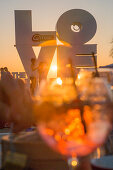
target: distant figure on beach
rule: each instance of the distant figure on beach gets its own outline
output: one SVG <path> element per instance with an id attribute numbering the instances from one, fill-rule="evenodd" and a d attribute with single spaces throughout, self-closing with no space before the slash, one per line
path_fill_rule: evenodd
<path id="1" fill-rule="evenodd" d="M 2 68 L 0 69 L 1 73 L 1 80 L 3 80 L 7 77 L 6 76 L 12 77 L 12 74 L 9 72 L 7 67 Z"/>
<path id="2" fill-rule="evenodd" d="M 4 70 L 7 75 L 8 76 L 13 77 L 11 73 L 10 72 L 7 67 L 4 67 Z"/>
<path id="3" fill-rule="evenodd" d="M 4 72 L 4 68 L 0 68 L 1 74 L 1 80 L 3 80 Z"/>

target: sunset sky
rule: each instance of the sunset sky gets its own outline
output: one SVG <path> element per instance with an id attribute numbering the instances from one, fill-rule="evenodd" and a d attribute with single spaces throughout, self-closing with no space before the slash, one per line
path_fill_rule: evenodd
<path id="1" fill-rule="evenodd" d="M 56 23 L 61 14 L 68 10 L 73 9 L 83 9 L 89 11 L 95 18 L 97 22 L 97 32 L 93 39 L 89 42 L 87 43 L 93 43 L 98 45 L 98 54 L 97 52 L 98 65 L 104 65 L 113 63 L 113 58 L 111 57 L 110 56 L 111 42 L 113 38 L 113 0 L 55 0 L 4 0 L 0 0 L 0 67 L 8 66 L 6 67 L 8 67 L 10 71 L 24 71 L 24 69 L 16 49 L 14 46 L 15 42 L 15 35 L 14 14 L 14 10 L 32 10 L 32 25 L 33 31 L 54 31 Z"/>

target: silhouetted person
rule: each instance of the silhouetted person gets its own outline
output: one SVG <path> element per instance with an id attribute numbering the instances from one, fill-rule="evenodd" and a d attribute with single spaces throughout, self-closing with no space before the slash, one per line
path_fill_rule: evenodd
<path id="1" fill-rule="evenodd" d="M 1 80 L 3 80 L 7 77 L 5 76 L 9 76 L 9 78 L 12 77 L 12 74 L 9 72 L 7 67 L 2 68 L 0 69 L 1 71 Z"/>
<path id="2" fill-rule="evenodd" d="M 36 59 L 34 58 L 31 59 L 31 64 L 32 76 L 30 78 L 31 82 L 31 86 L 30 86 L 32 94 L 34 94 L 35 89 L 37 85 L 37 84 L 41 85 L 40 84 L 42 80 L 46 80 L 48 71 L 48 68 L 46 62 L 40 62 L 38 66 L 36 66 Z M 38 83 L 37 82 L 37 78 L 38 79 Z M 37 70 L 37 74 L 36 72 Z M 38 75 L 38 78 L 37 77 Z"/>
<path id="3" fill-rule="evenodd" d="M 36 87 L 37 82 L 36 84 L 36 72 L 35 72 L 37 69 L 35 65 L 36 63 L 36 59 L 34 58 L 31 59 L 31 64 L 32 76 L 30 78 L 31 83 L 30 86 L 31 92 L 33 95 Z"/>
<path id="4" fill-rule="evenodd" d="M 39 81 L 39 85 L 40 84 L 42 80 L 46 80 L 48 71 L 48 66 L 47 68 L 46 62 L 40 62 L 38 68 Z"/>
<path id="5" fill-rule="evenodd" d="M 4 72 L 4 68 L 0 68 L 1 74 L 1 80 L 3 80 Z"/>

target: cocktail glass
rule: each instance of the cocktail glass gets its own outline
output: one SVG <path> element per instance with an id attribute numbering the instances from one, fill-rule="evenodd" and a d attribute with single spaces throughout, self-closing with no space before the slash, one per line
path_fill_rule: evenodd
<path id="1" fill-rule="evenodd" d="M 111 113 L 107 110 L 107 106 L 111 103 L 110 93 L 107 84 L 103 79 L 99 78 L 92 78 L 91 73 L 83 71 L 78 75 L 76 82 L 71 78 L 66 78 L 64 79 L 58 78 L 51 82 L 43 82 L 40 88 L 38 95 L 40 95 L 40 101 L 38 104 L 38 112 L 40 112 L 40 116 L 38 116 L 37 125 L 38 130 L 42 137 L 50 147 L 61 154 L 66 156 L 67 158 L 70 169 L 76 169 L 79 165 L 79 158 L 90 154 L 91 153 L 104 142 L 111 128 Z"/>

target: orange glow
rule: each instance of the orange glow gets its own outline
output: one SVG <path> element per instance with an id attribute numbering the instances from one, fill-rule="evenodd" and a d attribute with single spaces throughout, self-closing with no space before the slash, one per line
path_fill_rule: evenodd
<path id="1" fill-rule="evenodd" d="M 61 140 L 61 136 L 59 135 L 55 135 L 55 137 L 54 137 L 56 141 L 60 141 Z"/>
<path id="2" fill-rule="evenodd" d="M 66 127 L 65 134 L 68 133 L 69 130 L 71 134 L 72 135 L 74 136 L 74 138 L 81 137 L 79 136 L 84 135 L 84 128 L 81 121 L 80 110 L 78 109 L 70 109 L 72 110 L 68 111 L 68 120 L 70 120 L 70 121 L 67 128 Z M 76 134 L 75 132 L 76 130 Z"/>
<path id="3" fill-rule="evenodd" d="M 75 124 L 76 123 L 70 122 L 70 125 L 68 127 L 70 131 L 70 132 L 74 130 L 75 130 L 76 127 Z"/>
<path id="4" fill-rule="evenodd" d="M 53 136 L 54 132 L 52 129 L 46 128 L 45 131 L 46 134 L 50 136 Z"/>
<path id="5" fill-rule="evenodd" d="M 90 124 L 93 120 L 92 114 L 91 110 L 89 106 L 85 106 L 84 109 L 84 119 L 87 124 Z"/>
<path id="6" fill-rule="evenodd" d="M 71 67 L 71 64 L 66 64 L 66 67 L 69 68 Z"/>
<path id="7" fill-rule="evenodd" d="M 80 123 L 80 119 L 79 118 L 75 118 L 74 120 L 76 124 Z"/>
<path id="8" fill-rule="evenodd" d="M 79 117 L 80 119 L 80 110 L 78 109 L 72 109 L 68 111 L 68 113 L 69 117 L 73 117 L 74 118 Z"/>
<path id="9" fill-rule="evenodd" d="M 72 46 L 68 43 L 63 41 L 59 42 L 56 40 L 48 40 L 50 41 L 46 41 L 40 44 L 41 47 L 53 46 L 57 46 L 55 47 L 60 46 L 70 47 Z"/>
<path id="10" fill-rule="evenodd" d="M 65 134 L 68 135 L 70 134 L 70 131 L 67 127 L 65 130 Z"/>
<path id="11" fill-rule="evenodd" d="M 50 41 L 45 41 L 39 45 L 42 47 L 51 46 L 57 46 L 57 44 L 56 40 L 48 40 Z"/>
<path id="12" fill-rule="evenodd" d="M 100 158 L 101 155 L 100 148 L 97 148 L 97 158 Z"/>
<path id="13" fill-rule="evenodd" d="M 71 156 L 74 155 L 80 155 L 82 156 L 91 153 L 95 148 L 95 143 L 91 141 L 90 142 L 88 137 L 87 139 L 87 135 L 84 130 L 84 126 L 82 122 L 81 117 L 80 110 L 78 109 L 71 109 L 62 117 L 59 118 L 61 119 L 57 119 L 57 114 L 54 121 L 58 123 L 55 123 L 54 125 L 48 122 L 49 127 L 52 127 L 50 128 L 44 128 L 45 134 L 49 140 L 49 144 L 53 149 L 58 151 L 62 154 Z M 86 122 L 86 124 L 91 123 L 92 119 L 91 111 L 89 106 L 85 106 L 83 115 Z M 77 166 L 78 163 L 76 159 L 74 159 L 69 163 L 73 166 Z M 101 150 L 97 150 L 99 157 L 100 151 Z"/>

